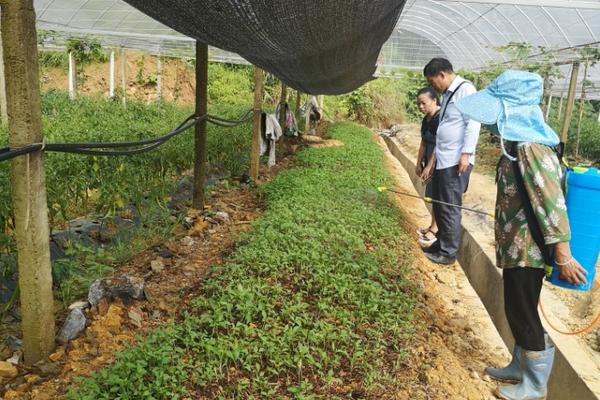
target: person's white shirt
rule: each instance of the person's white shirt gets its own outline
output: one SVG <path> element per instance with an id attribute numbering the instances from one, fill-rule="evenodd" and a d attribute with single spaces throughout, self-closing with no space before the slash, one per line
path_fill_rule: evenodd
<path id="1" fill-rule="evenodd" d="M 456 102 L 460 99 L 476 92 L 474 85 L 457 75 L 447 90 L 443 95 L 440 113 L 440 119 L 437 133 L 435 153 L 436 155 L 436 169 L 443 169 L 458 165 L 460 158 L 463 153 L 470 153 L 469 163 L 474 166 L 476 148 L 480 130 L 481 124 L 468 118 L 459 111 L 456 106 Z M 451 102 L 446 101 L 449 97 Z M 450 96 L 452 92 L 456 92 L 450 97 Z"/>

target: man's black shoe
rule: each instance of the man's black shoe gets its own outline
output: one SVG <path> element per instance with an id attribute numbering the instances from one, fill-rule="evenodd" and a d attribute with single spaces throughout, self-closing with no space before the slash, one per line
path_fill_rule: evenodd
<path id="1" fill-rule="evenodd" d="M 456 260 L 456 258 L 447 257 L 437 252 L 435 253 L 430 253 L 429 252 L 425 253 L 425 255 L 429 260 L 433 262 L 438 264 L 449 265 L 454 264 Z"/>
<path id="2" fill-rule="evenodd" d="M 440 246 L 438 241 L 437 241 L 428 247 L 423 247 L 422 249 L 424 253 L 439 253 L 440 249 Z"/>

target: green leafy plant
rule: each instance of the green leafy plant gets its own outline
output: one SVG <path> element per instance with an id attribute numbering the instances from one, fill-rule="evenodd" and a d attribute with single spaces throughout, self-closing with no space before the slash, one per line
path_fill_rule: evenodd
<path id="1" fill-rule="evenodd" d="M 236 398 L 347 398 L 352 395 L 346 387 L 359 388 L 367 398 L 381 398 L 382 387 L 392 390 L 402 384 L 395 377 L 408 353 L 407 348 L 418 324 L 414 319 L 415 300 L 418 294 L 406 278 L 410 258 L 405 235 L 398 226 L 399 212 L 386 195 L 378 194 L 373 188 L 392 182 L 384 166 L 384 156 L 368 130 L 352 124 L 335 124 L 330 131 L 331 137 L 345 143 L 344 147 L 306 150 L 299 154 L 294 168 L 284 171 L 263 187 L 268 207 L 249 232 L 240 236 L 234 253 L 224 265 L 214 266 L 204 284 L 204 294 L 193 301 L 193 306 L 177 325 L 166 325 L 118 356 L 115 364 L 77 383 L 66 397 L 71 400 L 115 398 L 125 399 Z"/>

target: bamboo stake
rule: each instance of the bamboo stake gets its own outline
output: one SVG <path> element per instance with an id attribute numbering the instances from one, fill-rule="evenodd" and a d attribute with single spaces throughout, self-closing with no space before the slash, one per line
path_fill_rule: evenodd
<path id="1" fill-rule="evenodd" d="M 558 113 L 558 117 L 557 118 L 559 122 L 561 120 L 563 105 L 564 98 L 561 94 L 559 105 Z"/>
<path id="2" fill-rule="evenodd" d="M 161 54 L 159 53 L 157 57 L 157 79 L 156 83 L 157 97 L 160 100 L 162 97 L 162 63 Z"/>
<path id="3" fill-rule="evenodd" d="M 552 105 L 553 95 L 551 94 L 550 93 L 549 98 L 547 103 L 547 107 L 545 115 L 545 119 L 548 120 L 550 112 Z"/>
<path id="4" fill-rule="evenodd" d="M 296 98 L 295 115 L 296 121 L 299 122 L 300 116 L 301 99 L 301 95 L 300 91 L 296 91 Z"/>
<path id="5" fill-rule="evenodd" d="M 126 70 L 127 56 L 126 51 L 123 47 L 121 50 L 121 81 L 122 95 L 121 93 L 122 99 L 122 103 L 124 107 L 126 106 L 127 80 Z"/>

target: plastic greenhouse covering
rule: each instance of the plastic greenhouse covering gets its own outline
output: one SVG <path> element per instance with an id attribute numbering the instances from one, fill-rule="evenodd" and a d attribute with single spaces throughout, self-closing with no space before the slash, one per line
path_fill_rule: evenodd
<path id="1" fill-rule="evenodd" d="M 493 63 L 508 61 L 506 54 L 498 51 L 499 47 L 512 42 L 523 42 L 553 50 L 549 62 L 566 63 L 560 67 L 564 77 L 552 85 L 552 93 L 557 96 L 566 94 L 571 66 L 568 62 L 578 57 L 578 49 L 587 46 L 600 47 L 600 0 L 501 0 L 494 2 L 482 0 L 350 0 L 346 1 L 316 0 L 277 2 L 270 0 L 208 0 L 162 1 L 128 0 L 171 27 L 161 23 L 121 0 L 34 0 L 39 28 L 52 33 L 44 36 L 43 47 L 63 46 L 66 36 L 93 36 L 105 46 L 137 49 L 156 54 L 187 57 L 193 56 L 194 39 L 179 32 L 191 33 L 195 37 L 225 49 L 237 48 L 250 61 L 267 69 L 297 88 L 312 92 L 331 92 L 351 90 L 364 81 L 366 71 L 371 73 L 371 65 L 350 64 L 346 67 L 358 71 L 345 86 L 338 81 L 331 70 L 314 68 L 304 73 L 287 64 L 268 58 L 279 53 L 273 48 L 281 45 L 281 37 L 268 36 L 269 30 L 243 28 L 206 34 L 207 30 L 222 28 L 202 16 L 204 7 L 196 7 L 192 14 L 207 24 L 190 30 L 191 24 L 188 19 L 186 28 L 170 10 L 175 3 L 177 8 L 193 5 L 238 7 L 255 22 L 274 17 L 271 24 L 282 26 L 290 32 L 285 38 L 302 40 L 307 37 L 303 33 L 312 32 L 313 50 L 303 48 L 306 61 L 301 64 L 304 68 L 308 59 L 316 64 L 328 58 L 338 70 L 349 59 L 343 54 L 336 54 L 326 45 L 332 41 L 327 21 L 344 21 L 351 25 L 348 29 L 336 22 L 335 27 L 339 30 L 337 42 L 343 42 L 351 48 L 352 43 L 359 43 L 351 57 L 370 63 L 369 46 L 378 49 L 378 36 L 385 34 L 385 43 L 376 60 L 379 73 L 387 74 L 401 67 L 419 69 L 433 56 L 448 57 L 457 68 L 479 70 Z M 600 65 L 590 66 L 587 79 L 593 84 L 587 89 L 587 98 L 600 99 Z M 210 56 L 213 61 L 241 63 L 248 62 L 238 54 L 211 47 Z M 396 28 L 388 32 L 384 29 L 374 29 L 368 20 L 374 16 L 384 23 L 392 19 Z M 263 48 L 243 48 L 244 35 L 255 33 Z M 334 87 L 317 83 L 319 72 L 334 82 Z M 579 75 L 579 91 L 584 78 L 582 65 Z M 218 33 L 224 34 L 230 41 L 218 40 Z M 224 18 L 235 18 L 235 14 L 226 14 Z M 307 7 L 293 7 L 301 3 Z M 358 19 L 360 12 L 365 18 Z M 402 10 L 398 19 L 397 10 Z"/>

